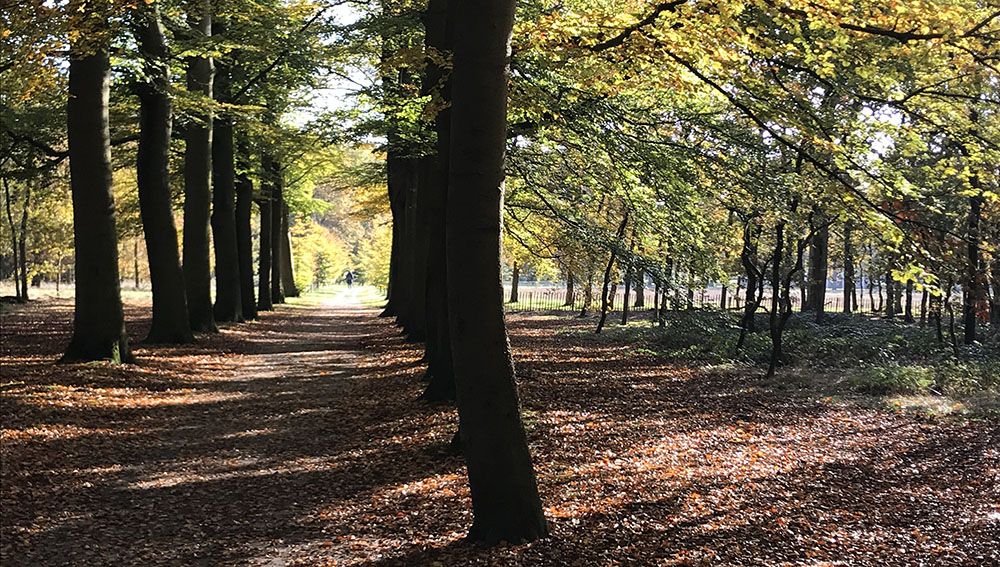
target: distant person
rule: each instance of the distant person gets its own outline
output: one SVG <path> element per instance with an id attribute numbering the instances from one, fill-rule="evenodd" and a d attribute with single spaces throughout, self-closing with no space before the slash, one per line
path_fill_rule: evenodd
<path id="1" fill-rule="evenodd" d="M 352 271 L 349 270 L 346 274 L 345 276 L 345 280 L 347 284 L 347 285 L 350 289 L 353 285 L 353 284 L 355 277 Z"/>

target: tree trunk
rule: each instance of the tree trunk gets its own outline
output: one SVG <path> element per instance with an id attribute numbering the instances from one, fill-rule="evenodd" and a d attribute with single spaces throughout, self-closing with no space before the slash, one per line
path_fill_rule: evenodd
<path id="1" fill-rule="evenodd" d="M 282 261 L 280 266 L 282 286 L 285 297 L 299 297 L 300 293 L 295 282 L 293 261 L 294 259 L 291 237 L 289 228 L 290 212 L 286 202 L 283 206 L 281 221 L 282 237 L 281 236 L 282 252 Z"/>
<path id="2" fill-rule="evenodd" d="M 635 299 L 634 308 L 645 308 L 645 274 L 643 270 L 636 270 L 635 285 Z"/>
<path id="3" fill-rule="evenodd" d="M 854 303 L 856 303 L 855 280 L 855 271 L 852 246 L 853 226 L 850 220 L 845 224 L 844 231 L 844 246 L 843 250 L 844 260 L 843 312 L 849 314 L 853 312 Z"/>
<path id="4" fill-rule="evenodd" d="M 27 228 L 32 190 L 30 181 L 25 183 L 20 222 L 19 237 L 18 243 L 19 257 L 15 255 L 15 262 L 19 263 L 21 282 L 21 300 L 25 302 L 29 301 L 28 289 L 27 251 Z M 11 229 L 13 233 L 14 228 L 12 224 Z"/>
<path id="5" fill-rule="evenodd" d="M 6 214 L 7 216 L 11 234 L 11 242 L 13 265 L 13 277 L 15 288 L 15 299 L 21 302 L 27 293 L 22 293 L 18 259 L 19 251 L 19 245 L 12 212 L 11 207 L 11 202 L 8 177 L 3 177 L 3 182 L 5 197 Z"/>
<path id="6" fill-rule="evenodd" d="M 244 320 L 252 320 L 257 319 L 257 309 L 254 290 L 252 236 L 251 222 L 253 195 L 253 186 L 251 180 L 246 174 L 242 173 L 237 176 L 235 183 L 236 196 L 235 217 L 240 287 L 241 309 Z"/>
<path id="7" fill-rule="evenodd" d="M 772 341 L 772 348 L 767 375 L 769 377 L 773 376 L 782 356 L 782 330 L 779 325 L 779 312 L 781 297 L 781 265 L 784 254 L 784 235 L 785 221 L 778 221 L 775 232 L 775 247 L 772 259 L 772 273 L 771 277 L 772 287 L 771 309 L 769 314 L 770 322 L 770 334 Z"/>
<path id="8" fill-rule="evenodd" d="M 187 296 L 190 327 L 193 331 L 210 332 L 218 331 L 214 319 L 211 292 L 211 282 L 209 228 L 211 195 L 212 117 L 210 112 L 191 117 L 185 129 L 184 181 L 185 185 L 183 243 L 183 270 Z M 187 89 L 206 98 L 212 97 L 213 65 L 210 57 L 193 56 L 187 59 Z M 204 41 L 211 36 L 211 0 L 199 0 L 188 15 L 189 22 L 197 38 Z"/>
<path id="9" fill-rule="evenodd" d="M 921 295 L 920 314 L 920 327 L 923 328 L 926 326 L 927 317 L 928 299 L 928 291 L 926 287 L 922 291 Z"/>
<path id="10" fill-rule="evenodd" d="M 261 160 L 262 164 L 262 180 L 261 193 L 258 201 L 260 224 L 258 263 L 258 302 L 257 306 L 259 311 L 268 311 L 273 309 L 273 304 L 271 298 L 271 267 L 272 261 L 271 254 L 272 224 L 271 202 L 277 177 L 281 175 L 279 166 L 272 155 L 264 153 Z"/>
<path id="11" fill-rule="evenodd" d="M 811 240 L 809 256 L 809 288 L 807 296 L 810 310 L 815 312 L 817 322 L 822 321 L 825 310 L 825 295 L 828 273 L 829 241 L 829 224 L 825 222 Z"/>
<path id="12" fill-rule="evenodd" d="M 76 286 L 73 334 L 69 345 L 61 361 L 66 362 L 108 359 L 113 362 L 126 362 L 132 359 L 124 324 L 124 316 L 120 293 L 117 236 L 113 197 L 109 121 L 109 56 L 107 43 L 97 45 L 87 41 L 86 53 L 80 54 L 76 45 L 71 46 L 69 69 L 69 95 L 67 107 L 67 127 L 74 226 Z M 106 19 L 107 13 L 94 13 L 90 17 Z"/>
<path id="13" fill-rule="evenodd" d="M 746 275 L 747 283 L 742 317 L 740 326 L 741 330 L 736 348 L 739 352 L 744 346 L 747 333 L 756 332 L 756 311 L 760 304 L 756 301 L 759 282 L 762 277 L 761 271 L 757 266 L 758 249 L 756 241 L 760 234 L 762 228 L 747 222 L 744 227 L 743 236 L 743 246 L 741 252 L 741 261 Z"/>
<path id="14" fill-rule="evenodd" d="M 990 316 L 991 324 L 996 330 L 1000 330 L 1000 250 L 994 250 L 991 265 L 992 302 L 990 309 Z"/>
<path id="15" fill-rule="evenodd" d="M 982 299 L 983 293 L 980 246 L 980 220 L 983 200 L 978 176 L 974 175 L 969 182 L 978 193 L 969 198 L 968 236 L 967 255 L 967 268 L 963 309 L 963 324 L 964 328 L 963 341 L 966 345 L 973 344 L 977 339 L 977 312 Z"/>
<path id="16" fill-rule="evenodd" d="M 214 317 L 216 322 L 243 322 L 240 275 L 235 213 L 235 152 L 233 122 L 231 114 L 225 110 L 213 121 L 212 160 L 212 179 L 213 185 L 211 223 L 215 258 L 215 292 Z M 229 64 L 220 60 L 216 62 L 214 89 L 216 100 L 223 104 L 231 102 L 231 90 Z M 224 33 L 224 28 L 217 23 L 215 32 Z"/>
<path id="17" fill-rule="evenodd" d="M 566 274 L 566 291 L 563 306 L 567 306 L 571 307 L 575 304 L 574 281 L 574 276 L 573 272 L 567 269 Z"/>
<path id="18" fill-rule="evenodd" d="M 468 539 L 488 543 L 529 541 L 548 535 L 520 413 L 512 360 L 504 322 L 500 268 L 501 205 L 506 137 L 507 65 L 514 10 L 514 1 L 464 0 L 456 8 L 450 169 L 447 216 L 447 256 L 448 300 L 460 422 L 459 430 L 469 476 L 474 520 Z"/>
<path id="19" fill-rule="evenodd" d="M 445 103 L 435 118 L 434 126 L 437 135 L 436 154 L 424 158 L 427 244 L 426 306 L 427 328 L 426 352 L 428 384 L 421 398 L 428 401 L 450 401 L 455 399 L 455 381 L 449 325 L 445 224 L 447 203 L 450 144 L 450 108 Z M 430 0 L 424 15 L 425 41 L 430 51 L 449 52 L 452 46 L 451 19 L 448 0 Z M 425 83 L 436 85 L 442 78 L 444 70 L 437 66 L 433 58 L 429 58 Z M 450 80 L 446 79 L 442 92 L 443 103 L 450 101 Z"/>
<path id="20" fill-rule="evenodd" d="M 520 275 L 519 270 L 519 266 L 516 260 L 514 260 L 512 268 L 512 275 L 510 295 L 509 302 L 514 303 L 518 302 L 518 291 L 519 277 Z"/>
<path id="21" fill-rule="evenodd" d="M 913 303 L 913 295 L 914 285 L 912 280 L 906 281 L 905 292 L 904 317 L 905 322 L 910 323 L 914 322 L 913 311 L 912 307 Z"/>
<path id="22" fill-rule="evenodd" d="M 605 324 L 607 316 L 613 302 L 615 291 L 609 289 L 617 252 L 617 248 L 620 244 L 628 222 L 629 213 L 626 209 L 621 223 L 616 233 L 616 237 L 612 247 L 604 274 L 601 297 L 601 313 L 595 333 L 597 334 L 601 333 Z"/>
<path id="23" fill-rule="evenodd" d="M 281 268 L 284 252 L 282 223 L 284 207 L 282 167 L 277 163 L 276 170 L 276 176 L 272 179 L 273 185 L 270 207 L 271 225 L 270 236 L 271 260 L 270 281 L 271 287 L 270 292 L 272 304 L 280 304 L 285 302 L 284 291 L 281 278 Z"/>

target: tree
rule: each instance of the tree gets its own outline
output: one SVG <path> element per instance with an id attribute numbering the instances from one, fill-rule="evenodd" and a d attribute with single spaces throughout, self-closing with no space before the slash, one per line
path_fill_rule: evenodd
<path id="1" fill-rule="evenodd" d="M 211 293 L 211 275 L 209 253 L 209 229 L 211 194 L 212 154 L 212 112 L 206 106 L 211 98 L 214 71 L 212 59 L 204 53 L 189 57 L 187 63 L 187 88 L 202 97 L 201 104 L 202 110 L 193 114 L 185 126 L 183 252 L 183 267 L 187 296 L 189 321 L 193 331 L 216 332 Z M 207 50 L 205 43 L 212 35 L 212 9 L 210 0 L 192 0 L 189 8 L 188 19 L 192 32 L 200 44 L 201 50 Z"/>
<path id="2" fill-rule="evenodd" d="M 461 440 L 469 475 L 474 520 L 468 538 L 488 543 L 529 541 L 548 535 L 521 416 L 503 315 L 500 264 L 501 203 L 506 125 L 509 44 L 514 14 L 514 1 L 460 1 L 455 9 L 454 67 L 452 81 L 451 140 L 446 235 L 448 302 Z"/>
<path id="3" fill-rule="evenodd" d="M 88 20 L 78 23 L 81 27 L 70 49 L 69 78 L 69 96 L 67 106 L 67 128 L 74 221 L 76 287 L 73 334 L 61 361 L 68 362 L 106 359 L 115 362 L 129 362 L 132 357 L 125 328 L 120 289 L 114 205 L 111 189 L 112 177 L 109 120 L 109 4 L 99 0 L 75 0 L 69 7 L 76 14 L 86 14 Z"/>
<path id="4" fill-rule="evenodd" d="M 139 202 L 153 294 L 152 325 L 145 341 L 156 343 L 187 343 L 193 340 L 189 321 L 183 272 L 180 266 L 177 233 L 174 223 L 169 181 L 169 155 L 171 135 L 172 111 L 169 90 L 168 51 L 160 20 L 158 3 L 140 5 L 135 14 L 134 30 L 143 62 L 145 80 L 138 83 L 136 88 L 140 103 L 140 137 L 136 160 L 136 168 Z"/>
<path id="5" fill-rule="evenodd" d="M 243 322 L 240 272 L 235 207 L 236 180 L 234 122 L 231 112 L 223 111 L 211 121 L 211 153 L 212 203 L 211 222 L 215 264 L 216 295 L 213 312 L 214 319 L 219 322 Z M 223 104 L 231 102 L 232 92 L 229 62 L 219 57 L 215 62 L 215 77 L 212 90 L 216 100 Z M 215 19 L 213 34 L 224 35 L 226 31 L 225 20 Z"/>

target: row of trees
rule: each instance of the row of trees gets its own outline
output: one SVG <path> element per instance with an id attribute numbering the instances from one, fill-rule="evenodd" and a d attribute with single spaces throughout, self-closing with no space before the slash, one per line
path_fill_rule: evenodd
<path id="1" fill-rule="evenodd" d="M 161 328 L 171 340 L 187 340 L 187 330 L 210 330 L 216 320 L 236 321 L 280 298 L 287 168 L 303 143 L 384 141 L 386 195 L 392 220 L 386 316 L 393 316 L 408 336 L 426 344 L 427 400 L 457 399 L 460 440 L 468 466 L 474 513 L 474 540 L 531 540 L 547 533 L 521 418 L 503 317 L 500 272 L 502 233 L 510 254 L 551 262 L 590 299 L 599 280 L 603 326 L 616 270 L 628 286 L 641 271 L 653 279 L 660 307 L 678 282 L 719 281 L 743 274 L 744 330 L 753 331 L 764 287 L 769 286 L 768 325 L 775 348 L 770 371 L 780 362 L 782 331 L 791 313 L 791 286 L 806 287 L 807 304 L 821 313 L 831 241 L 841 240 L 846 266 L 867 246 L 867 265 L 891 286 L 911 284 L 939 298 L 961 284 L 965 339 L 973 343 L 997 253 L 996 39 L 999 13 L 971 0 L 945 0 L 892 10 L 860 0 L 717 2 L 522 2 L 501 1 L 437 0 L 352 4 L 356 21 L 337 26 L 327 4 L 157 2 L 132 8 L 101 0 L 76 0 L 64 8 L 26 2 L 14 28 L 16 45 L 49 55 L 4 60 L 25 82 L 17 100 L 44 100 L 48 91 L 35 83 L 65 73 L 51 58 L 69 41 L 67 151 L 55 147 L 63 128 L 31 121 L 26 109 L 4 131 L 14 145 L 49 161 L 68 154 L 73 192 L 77 288 L 76 331 L 66 358 L 128 358 L 118 286 L 110 149 L 139 140 L 136 167 L 154 287 L 154 327 L 159 305 L 174 305 Z M 294 99 L 326 72 L 359 84 L 354 107 L 310 125 L 311 135 L 288 136 Z M 118 114 L 108 88 L 111 52 L 132 54 L 140 129 L 112 134 Z M 183 269 L 170 211 L 172 103 L 182 111 Z M 259 307 L 254 305 L 247 211 L 253 194 L 260 195 Z M 216 298 L 210 302 L 210 246 L 214 246 Z"/>
<path id="2" fill-rule="evenodd" d="M 351 32 L 336 25 L 327 5 L 192 1 L 119 4 L 109 0 L 75 0 L 64 6 L 29 2 L 18 5 L 9 25 L 17 52 L 3 62 L 4 70 L 21 81 L 5 93 L 3 133 L 12 150 L 5 157 L 4 179 L 27 185 L 58 174 L 59 164 L 68 161 L 73 219 L 76 296 L 73 335 L 62 360 L 132 361 L 121 300 L 118 231 L 112 179 L 119 159 L 134 158 L 139 206 L 153 292 L 151 342 L 188 342 L 195 332 L 212 332 L 220 322 L 239 323 L 295 292 L 289 272 L 287 183 L 302 155 L 334 140 L 322 119 L 296 129 L 293 98 L 304 93 L 323 68 L 337 70 L 335 53 L 345 46 L 332 31 Z M 433 7 L 442 57 L 437 59 L 439 78 L 445 75 L 444 49 L 455 48 L 446 89 L 439 89 L 451 108 L 436 117 L 438 154 L 402 158 L 420 163 L 422 183 L 436 193 L 433 232 L 440 316 L 434 326 L 447 391 L 458 399 L 462 445 L 468 465 L 475 517 L 470 536 L 486 542 L 530 540 L 547 534 L 520 415 L 500 302 L 500 202 L 506 122 L 506 61 L 513 17 L 513 2 L 440 2 Z M 396 299 L 401 265 L 410 261 L 397 251 L 390 262 L 391 309 L 406 305 Z M 251 218 L 254 199 L 259 209 L 260 226 L 255 290 Z M 390 172 L 412 175 L 409 161 L 401 171 L 395 138 L 385 147 Z M 183 246 L 174 223 L 174 187 L 180 178 Z M 44 119 L 44 110 L 66 105 L 65 126 Z M 394 206 L 400 183 L 390 178 L 389 201 Z M 364 34 L 375 28 L 363 22 L 354 29 Z M 173 115 L 178 115 L 180 136 L 173 136 Z"/>
<path id="3" fill-rule="evenodd" d="M 489 385 L 510 373 L 499 303 L 502 293 L 493 242 L 501 228 L 513 272 L 526 261 L 554 264 L 569 285 L 582 285 L 587 312 L 600 283 L 599 330 L 605 324 L 615 280 L 631 286 L 640 272 L 653 279 L 659 307 L 680 287 L 694 288 L 693 282 L 741 281 L 744 332 L 756 332 L 758 309 L 766 309 L 773 349 L 769 374 L 781 363 L 783 331 L 792 313 L 792 287 L 803 289 L 805 307 L 822 320 L 831 255 L 841 259 L 851 310 L 860 266 L 894 298 L 900 289 L 925 291 L 939 320 L 956 285 L 962 289 L 964 341 L 975 344 L 990 313 L 989 282 L 998 282 L 998 176 L 996 51 L 999 13 L 973 1 L 945 0 L 900 11 L 861 1 L 721 2 L 594 2 L 582 0 L 551 5 L 541 2 L 520 3 L 513 41 L 506 139 L 506 189 L 499 190 L 502 174 L 469 157 L 501 127 L 468 114 L 459 97 L 460 50 L 449 60 L 452 44 L 477 26 L 448 28 L 449 2 L 382 3 L 368 11 L 365 30 L 378 36 L 378 52 L 369 52 L 380 79 L 359 102 L 380 111 L 387 148 L 386 178 L 394 225 L 387 316 L 393 316 L 409 338 L 426 342 L 427 399 L 447 399 L 457 387 L 463 443 L 467 432 L 462 382 L 471 378 Z M 519 448 L 510 461 L 522 460 L 518 429 L 495 426 L 494 446 Z M 483 349 L 474 369 L 465 367 L 468 341 L 483 339 Z M 504 85 L 492 74 L 493 92 L 476 92 L 487 109 Z M 447 193 L 441 190 L 439 163 L 448 163 Z M 484 214 L 503 206 L 503 223 Z M 495 394 L 494 403 L 512 408 L 505 394 Z M 520 494 L 534 498 L 534 484 L 526 483 Z M 485 173 L 494 177 L 488 185 L 474 185 Z M 457 185 L 484 191 L 459 193 Z M 494 470 L 515 476 L 497 462 Z"/>

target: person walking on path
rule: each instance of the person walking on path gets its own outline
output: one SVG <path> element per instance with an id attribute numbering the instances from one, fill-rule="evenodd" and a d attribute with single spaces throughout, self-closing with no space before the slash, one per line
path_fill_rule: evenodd
<path id="1" fill-rule="evenodd" d="M 353 284 L 354 279 L 354 275 L 352 271 L 349 270 L 346 274 L 345 276 L 345 280 L 347 284 L 348 287 L 351 288 Z"/>

